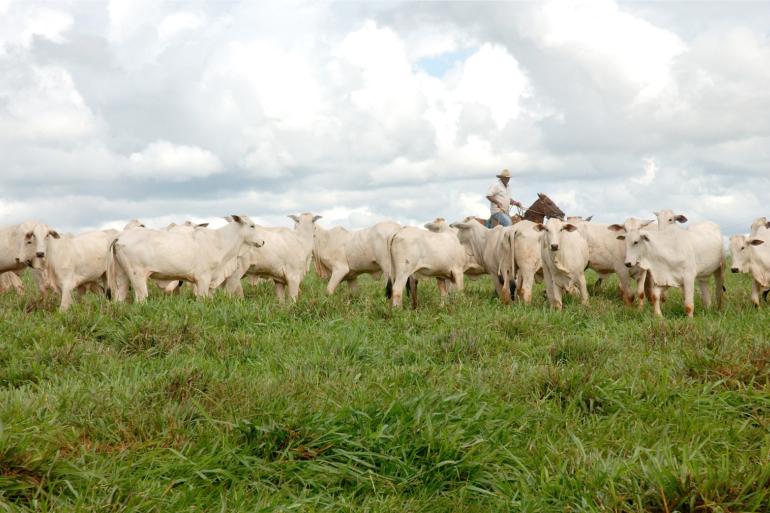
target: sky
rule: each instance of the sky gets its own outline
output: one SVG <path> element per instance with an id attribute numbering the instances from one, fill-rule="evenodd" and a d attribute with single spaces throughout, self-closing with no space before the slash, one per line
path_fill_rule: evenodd
<path id="1" fill-rule="evenodd" d="M 69 1 L 0 0 L 0 225 L 36 218 L 66 232 L 120 226 L 135 217 L 154 227 L 185 220 L 208 221 L 243 212 L 263 224 L 289 226 L 288 213 L 321 213 L 323 226 L 365 227 L 385 218 L 417 225 L 439 216 L 456 221 L 468 215 L 488 216 L 484 194 L 502 168 L 511 170 L 511 196 L 529 205 L 544 191 L 569 215 L 593 215 L 596 222 L 619 222 L 630 216 L 651 218 L 653 210 L 670 208 L 694 221 L 706 219 L 719 223 L 725 234 L 747 232 L 752 219 L 766 214 L 770 193 L 770 2 L 619 2 L 613 1 L 471 2 L 163 1 L 151 0 Z"/>

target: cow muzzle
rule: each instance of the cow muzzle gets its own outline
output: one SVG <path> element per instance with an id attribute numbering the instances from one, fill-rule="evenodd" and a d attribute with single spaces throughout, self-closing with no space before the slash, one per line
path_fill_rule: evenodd
<path id="1" fill-rule="evenodd" d="M 45 257 L 45 253 L 43 252 L 36 252 L 36 255 L 34 255 L 38 258 L 43 258 Z"/>
<path id="2" fill-rule="evenodd" d="M 735 267 L 732 267 L 731 270 L 732 273 L 738 273 L 739 271 L 739 269 Z"/>
<path id="3" fill-rule="evenodd" d="M 625 262 L 625 266 L 628 268 L 632 268 L 633 266 L 634 265 L 630 262 Z"/>
<path id="4" fill-rule="evenodd" d="M 559 249 L 559 245 L 557 244 L 551 244 L 550 247 L 552 251 L 558 251 Z"/>

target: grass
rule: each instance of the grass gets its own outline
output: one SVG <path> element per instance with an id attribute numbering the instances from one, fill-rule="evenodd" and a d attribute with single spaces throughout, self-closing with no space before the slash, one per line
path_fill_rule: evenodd
<path id="1" fill-rule="evenodd" d="M 145 305 L 113 304 L 90 294 L 63 315 L 55 298 L 2 296 L 0 308 L 0 511 L 370 511 L 661 511 L 770 511 L 770 326 L 767 307 L 756 311 L 749 302 L 746 276 L 728 276 L 727 307 L 722 312 L 697 310 L 695 320 L 686 320 L 678 290 L 669 295 L 662 321 L 621 305 L 613 282 L 593 294 L 589 308 L 568 297 L 563 313 L 549 311 L 538 285 L 533 305 L 504 306 L 494 299 L 488 279 L 470 283 L 466 292 L 440 306 L 435 285 L 421 282 L 421 309 L 388 312 L 380 284 L 365 278 L 357 295 L 343 288 L 332 298 L 324 297 L 321 281 L 310 275 L 296 306 L 278 306 L 269 285 L 246 286 L 246 299 L 165 297 L 156 292 Z"/>

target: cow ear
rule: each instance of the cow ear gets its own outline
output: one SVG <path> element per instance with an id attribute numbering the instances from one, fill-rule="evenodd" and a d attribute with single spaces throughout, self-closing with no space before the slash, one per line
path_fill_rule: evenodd
<path id="1" fill-rule="evenodd" d="M 621 240 L 622 241 L 626 239 L 626 236 L 624 235 L 619 235 L 615 238 L 617 238 L 617 240 Z"/>
<path id="2" fill-rule="evenodd" d="M 225 216 L 224 219 L 228 222 L 234 222 L 233 216 Z"/>
<path id="3" fill-rule="evenodd" d="M 594 215 L 591 215 L 589 216 L 583 220 L 586 222 L 590 222 L 592 220 L 593 216 Z"/>
<path id="4" fill-rule="evenodd" d="M 659 216 L 659 211 L 654 211 L 653 214 L 654 215 L 657 217 Z"/>
<path id="5" fill-rule="evenodd" d="M 766 228 L 770 228 L 770 222 L 766 222 L 765 225 Z"/>
<path id="6" fill-rule="evenodd" d="M 32 238 L 34 234 L 31 230 L 30 232 L 27 232 L 24 237 L 27 240 L 33 239 Z"/>
<path id="7" fill-rule="evenodd" d="M 233 215 L 229 217 L 231 217 L 233 222 L 237 222 L 239 224 L 243 224 L 245 223 L 241 216 L 237 215 Z"/>
<path id="8" fill-rule="evenodd" d="M 319 215 L 315 215 L 312 219 L 313 224 L 314 223 L 318 220 L 322 218 L 324 216 Z"/>
<path id="9" fill-rule="evenodd" d="M 625 227 L 623 225 L 617 224 L 613 224 L 609 226 L 608 225 L 608 230 L 614 231 L 618 232 L 625 231 Z"/>
<path id="10" fill-rule="evenodd" d="M 201 223 L 197 225 L 195 226 L 199 228 L 204 228 L 209 226 L 209 225 L 208 221 L 207 223 Z"/>
<path id="11" fill-rule="evenodd" d="M 573 232 L 578 229 L 577 228 L 574 224 L 569 223 L 563 225 L 562 230 L 566 230 L 568 232 Z"/>
<path id="12" fill-rule="evenodd" d="M 54 238 L 55 239 L 60 239 L 60 234 L 55 230 L 49 230 L 48 235 Z"/>
<path id="13" fill-rule="evenodd" d="M 294 215 L 289 215 L 287 216 L 295 222 L 295 223 L 299 223 L 299 219 L 298 216 Z"/>
<path id="14" fill-rule="evenodd" d="M 760 245 L 764 243 L 764 241 L 760 239 L 753 239 L 749 242 L 752 246 L 756 246 Z"/>
<path id="15" fill-rule="evenodd" d="M 674 219 L 678 222 L 681 223 L 686 223 L 688 220 L 686 216 L 679 214 L 680 215 L 676 215 Z"/>
<path id="16" fill-rule="evenodd" d="M 654 222 L 656 221 L 652 220 L 645 220 L 647 221 L 643 221 L 640 225 L 640 228 L 643 228 L 649 225 Z"/>
<path id="17" fill-rule="evenodd" d="M 650 239 L 649 238 L 646 234 L 642 234 L 640 238 L 645 241 L 649 242 Z"/>
<path id="18" fill-rule="evenodd" d="M 535 231 L 541 232 L 545 230 L 545 226 L 541 223 L 538 223 L 534 225 L 533 228 Z"/>

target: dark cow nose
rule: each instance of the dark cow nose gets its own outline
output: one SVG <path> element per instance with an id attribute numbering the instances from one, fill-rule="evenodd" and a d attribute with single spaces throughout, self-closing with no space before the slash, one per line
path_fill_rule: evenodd
<path id="1" fill-rule="evenodd" d="M 39 258 L 44 258 L 45 254 L 44 252 L 36 252 L 36 257 Z"/>
<path id="2" fill-rule="evenodd" d="M 625 262 L 625 266 L 628 268 L 630 268 L 634 265 L 630 262 Z"/>
<path id="3" fill-rule="evenodd" d="M 15 259 L 16 263 L 20 263 L 20 261 L 21 263 L 20 258 L 16 257 Z"/>
<path id="4" fill-rule="evenodd" d="M 551 244 L 551 246 L 550 246 L 552 251 L 558 251 L 559 247 L 559 245 L 557 244 Z"/>
<path id="5" fill-rule="evenodd" d="M 731 270 L 732 273 L 738 273 L 739 271 L 739 269 L 735 267 L 732 267 Z"/>

